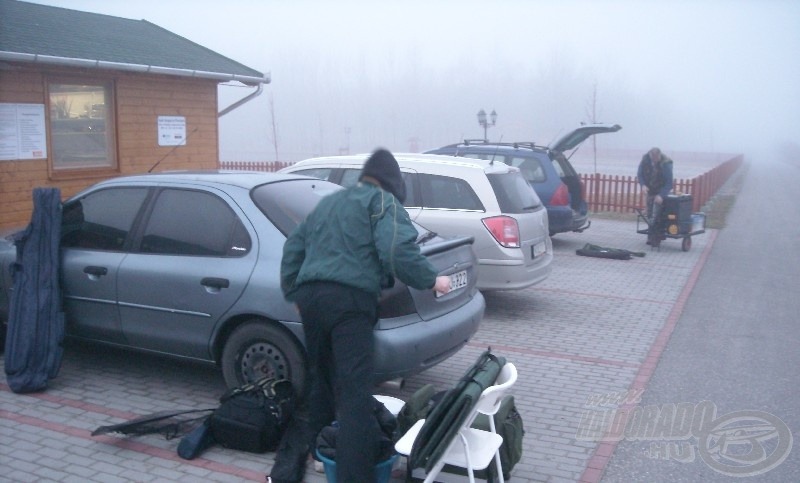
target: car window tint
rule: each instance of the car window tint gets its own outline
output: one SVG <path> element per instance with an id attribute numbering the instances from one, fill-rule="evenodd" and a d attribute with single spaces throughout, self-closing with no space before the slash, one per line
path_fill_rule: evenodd
<path id="1" fill-rule="evenodd" d="M 122 251 L 129 233 L 136 217 L 147 195 L 147 188 L 110 188 L 94 192 L 66 204 L 62 212 L 61 243 L 62 247 L 69 247 L 116 251 Z"/>
<path id="2" fill-rule="evenodd" d="M 535 191 L 519 172 L 510 172 L 501 174 L 489 174 L 488 178 L 497 198 L 500 208 L 502 212 L 511 214 L 528 212 L 537 209 L 541 206 L 541 202 Z"/>
<path id="3" fill-rule="evenodd" d="M 265 184 L 254 188 L 251 193 L 251 198 L 261 211 L 284 235 L 288 236 L 295 228 L 313 209 L 322 198 L 343 188 L 335 184 L 326 181 L 306 180 L 290 180 L 286 181 Z"/>
<path id="4" fill-rule="evenodd" d="M 425 208 L 438 208 L 483 211 L 484 208 L 480 200 L 474 191 L 465 180 L 458 178 L 444 176 L 425 174 L 419 174 L 418 177 L 420 184 L 422 203 Z"/>
<path id="5" fill-rule="evenodd" d="M 506 164 L 519 168 L 523 176 L 528 182 L 535 183 L 542 183 L 546 178 L 543 167 L 538 159 L 529 157 L 509 156 L 504 156 L 502 160 Z"/>
<path id="6" fill-rule="evenodd" d="M 330 180 L 330 177 L 333 170 L 332 168 L 312 168 L 302 170 L 294 171 L 293 174 L 297 174 L 326 180 Z"/>
<path id="7" fill-rule="evenodd" d="M 177 255 L 224 256 L 242 256 L 250 250 L 250 238 L 241 222 L 225 201 L 213 194 L 200 191 L 176 189 L 165 189 L 158 194 L 151 214 L 144 230 L 140 250 L 144 253 Z"/>

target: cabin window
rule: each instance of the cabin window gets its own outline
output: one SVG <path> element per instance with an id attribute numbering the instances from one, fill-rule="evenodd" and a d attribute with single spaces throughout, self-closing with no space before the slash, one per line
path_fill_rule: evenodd
<path id="1" fill-rule="evenodd" d="M 77 170 L 117 168 L 117 163 L 113 93 L 113 85 L 112 81 L 92 80 L 53 80 L 48 81 L 50 151 L 51 167 L 54 174 Z"/>

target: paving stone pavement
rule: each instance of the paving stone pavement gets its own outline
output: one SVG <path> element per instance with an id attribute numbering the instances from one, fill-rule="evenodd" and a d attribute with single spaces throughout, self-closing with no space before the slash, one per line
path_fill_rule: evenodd
<path id="1" fill-rule="evenodd" d="M 517 365 L 520 378 L 512 391 L 525 425 L 524 456 L 513 472 L 512 482 L 597 481 L 608 456 L 601 444 L 576 438 L 583 416 L 597 398 L 624 395 L 645 388 L 717 233 L 714 229 L 693 238 L 693 248 L 683 253 L 680 240 L 667 239 L 658 251 L 650 249 L 632 221 L 595 218 L 591 228 L 582 234 L 560 234 L 552 239 L 555 255 L 552 275 L 541 284 L 521 291 L 484 293 L 488 307 L 480 330 L 468 345 L 441 365 L 408 379 L 402 389 L 379 388 L 375 391 L 405 399 L 427 382 L 443 390 L 451 387 L 487 346 Z M 43 393 L 15 394 L 4 384 L 0 384 L 0 482 L 53 481 L 225 482 L 262 481 L 273 463 L 273 452 L 259 455 L 212 447 L 195 460 L 187 461 L 176 456 L 177 439 L 168 440 L 159 435 L 124 437 L 117 435 L 90 436 L 94 429 L 160 410 L 211 408 L 225 389 L 220 373 L 214 368 L 85 344 L 69 343 L 60 372 Z M 577 256 L 575 251 L 586 243 L 647 253 L 645 257 L 622 261 Z M 326 481 L 309 463 L 305 481 L 312 483 Z M 397 469 L 392 482 L 403 481 Z"/>

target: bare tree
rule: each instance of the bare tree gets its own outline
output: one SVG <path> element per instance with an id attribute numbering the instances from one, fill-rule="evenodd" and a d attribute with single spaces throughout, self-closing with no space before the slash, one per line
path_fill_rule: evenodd
<path id="1" fill-rule="evenodd" d="M 592 93 L 591 97 L 586 106 L 587 111 L 587 115 L 590 123 L 597 123 L 597 81 L 595 80 L 592 87 Z M 593 152 L 594 169 L 595 175 L 597 172 L 597 151 L 596 136 L 591 136 Z"/>
<path id="2" fill-rule="evenodd" d="M 273 145 L 275 153 L 275 162 L 280 161 L 278 151 L 278 141 L 277 126 L 275 112 L 274 98 L 271 92 L 269 98 L 269 106 L 271 118 L 272 140 Z"/>

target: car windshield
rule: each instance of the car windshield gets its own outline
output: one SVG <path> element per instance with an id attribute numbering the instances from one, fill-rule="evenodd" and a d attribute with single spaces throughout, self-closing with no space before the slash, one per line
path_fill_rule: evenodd
<path id="1" fill-rule="evenodd" d="M 541 207 L 541 201 L 531 186 L 517 170 L 506 173 L 498 174 L 500 173 L 488 174 L 488 178 L 496 195 L 501 210 L 505 213 L 511 214 L 528 212 L 537 209 Z"/>

